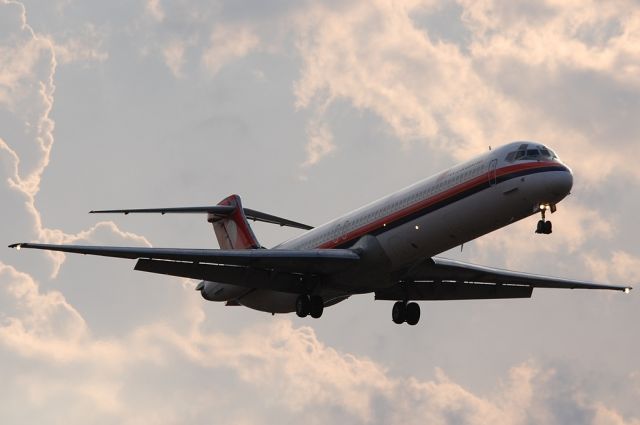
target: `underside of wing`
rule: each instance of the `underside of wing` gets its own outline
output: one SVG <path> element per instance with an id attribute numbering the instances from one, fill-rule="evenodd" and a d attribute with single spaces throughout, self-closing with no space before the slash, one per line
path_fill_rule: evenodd
<path id="1" fill-rule="evenodd" d="M 284 272 L 307 274 L 322 274 L 338 272 L 344 270 L 358 262 L 360 258 L 354 251 L 344 249 L 310 250 L 247 249 L 242 250 L 196 249 L 166 248 L 124 247 L 102 246 L 63 245 L 29 243 L 22 243 L 9 246 L 17 249 L 26 248 L 111 257 L 134 259 L 161 260 L 165 263 L 179 263 L 184 267 L 191 267 L 202 264 L 232 266 L 243 269 L 252 268 Z"/>
<path id="2" fill-rule="evenodd" d="M 283 292 L 303 294 L 307 291 L 303 281 L 303 273 L 262 268 L 199 263 L 197 264 L 185 262 L 145 259 L 139 259 L 135 266 L 135 270 L 153 273 L 235 285 L 255 289 L 265 289 Z"/>
<path id="3" fill-rule="evenodd" d="M 517 298 L 530 297 L 534 288 L 597 289 L 613 290 L 629 292 L 631 286 L 609 285 L 512 271 L 471 264 L 459 261 L 439 258 L 433 258 L 409 270 L 401 283 L 390 288 L 376 292 L 376 298 L 398 300 L 406 299 L 419 300 L 476 299 L 503 298 Z"/>

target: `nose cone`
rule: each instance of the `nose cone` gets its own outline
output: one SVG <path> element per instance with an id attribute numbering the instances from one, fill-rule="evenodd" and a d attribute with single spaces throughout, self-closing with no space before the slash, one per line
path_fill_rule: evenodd
<path id="1" fill-rule="evenodd" d="M 552 196 L 557 199 L 557 201 L 561 200 L 569 194 L 572 188 L 573 182 L 573 176 L 571 170 L 567 167 L 563 165 L 563 170 L 558 172 L 554 173 L 548 182 L 547 187 Z"/>

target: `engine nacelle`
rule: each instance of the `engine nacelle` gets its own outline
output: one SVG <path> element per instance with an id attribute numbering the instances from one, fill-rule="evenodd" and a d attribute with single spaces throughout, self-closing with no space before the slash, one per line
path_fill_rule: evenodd
<path id="1" fill-rule="evenodd" d="M 245 294 L 249 291 L 249 288 L 235 285 L 208 281 L 202 281 L 200 287 L 201 285 L 200 291 L 203 298 L 209 301 L 216 301 L 220 302 L 233 300 Z"/>

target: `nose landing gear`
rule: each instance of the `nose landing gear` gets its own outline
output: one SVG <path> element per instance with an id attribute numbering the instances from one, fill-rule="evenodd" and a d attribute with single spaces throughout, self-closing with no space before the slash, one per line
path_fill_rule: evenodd
<path id="1" fill-rule="evenodd" d="M 541 213 L 542 219 L 538 221 L 535 233 L 540 234 L 552 234 L 552 225 L 551 221 L 546 221 L 545 216 L 546 210 L 549 209 L 552 213 L 556 211 L 556 206 L 553 204 L 549 205 L 545 204 L 540 204 L 538 207 Z"/>

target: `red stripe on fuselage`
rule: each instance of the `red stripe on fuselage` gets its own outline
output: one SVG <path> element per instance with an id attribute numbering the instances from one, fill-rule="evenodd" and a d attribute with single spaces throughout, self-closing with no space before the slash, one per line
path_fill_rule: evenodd
<path id="1" fill-rule="evenodd" d="M 444 191 L 429 198 L 424 199 L 408 206 L 403 209 L 390 214 L 373 222 L 364 225 L 345 234 L 341 235 L 337 238 L 326 242 L 318 246 L 319 249 L 330 249 L 356 238 L 363 236 L 372 231 L 393 223 L 395 221 L 422 209 L 443 201 L 453 196 L 487 182 L 490 178 L 488 172 L 484 172 L 483 174 Z M 496 177 L 499 177 L 520 171 L 559 165 L 559 163 L 553 162 L 533 162 L 506 166 L 496 170 Z"/>

